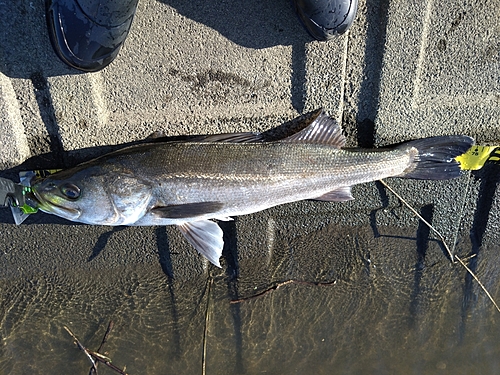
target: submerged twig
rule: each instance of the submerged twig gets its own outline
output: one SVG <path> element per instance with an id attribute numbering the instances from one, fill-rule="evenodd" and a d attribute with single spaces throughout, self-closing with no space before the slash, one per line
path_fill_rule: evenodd
<path id="1" fill-rule="evenodd" d="M 455 256 L 455 257 L 458 261 L 470 274 L 476 281 L 483 290 L 493 304 L 497 310 L 498 311 L 500 312 L 500 308 L 499 307 L 493 298 L 490 294 L 485 287 L 474 273 L 462 260 L 462 259 L 457 256 Z"/>
<path id="2" fill-rule="evenodd" d="M 92 363 L 92 368 L 95 374 L 97 374 L 97 362 L 101 362 L 113 370 L 122 375 L 129 375 L 125 371 L 125 369 L 121 369 L 111 363 L 111 359 L 104 355 L 93 351 L 83 346 L 77 338 L 67 326 L 63 326 L 66 331 L 70 334 L 75 341 L 79 349 L 83 351 Z M 102 348 L 103 344 L 107 341 L 107 337 L 112 327 L 112 321 L 110 323 L 104 337 L 99 350 Z"/>
<path id="3" fill-rule="evenodd" d="M 108 325 L 108 327 L 104 335 L 100 345 L 96 352 L 100 354 L 101 350 L 102 350 L 105 343 L 106 343 L 111 330 L 112 330 L 114 324 L 113 321 L 110 321 Z M 97 361 L 94 366 L 91 367 L 89 371 L 89 375 L 97 375 L 97 371 L 98 363 Z"/>
<path id="4" fill-rule="evenodd" d="M 446 242 L 445 237 L 438 231 L 429 223 L 407 202 L 393 189 L 383 180 L 378 180 L 389 190 L 408 208 L 426 225 L 438 236 L 449 255 L 452 263 L 457 263 L 453 260 L 457 259 L 458 261 L 476 281 L 481 288 L 496 308 L 498 312 L 500 312 L 500 308 L 486 288 L 471 269 L 467 266 L 463 260 L 456 255 L 454 256 Z"/>
<path id="5" fill-rule="evenodd" d="M 125 367 L 123 370 L 111 363 L 111 359 L 110 358 L 99 353 L 97 353 L 89 349 L 86 349 L 89 354 L 96 360 L 102 363 L 113 370 L 122 375 L 128 375 L 125 371 Z"/>
<path id="6" fill-rule="evenodd" d="M 206 375 L 206 364 L 207 344 L 208 328 L 210 315 L 209 314 L 210 302 L 211 290 L 213 282 L 213 278 L 211 276 L 208 280 L 207 285 L 207 302 L 205 314 L 205 320 L 203 336 L 202 363 L 202 375 Z"/>
<path id="7" fill-rule="evenodd" d="M 88 358 L 89 360 L 92 364 L 92 369 L 96 372 L 97 372 L 96 363 L 89 352 L 87 348 L 84 347 L 77 338 L 68 327 L 64 326 L 63 326 L 66 331 L 70 334 L 76 343 L 79 349 L 83 351 Z"/>
<path id="8" fill-rule="evenodd" d="M 332 285 L 336 284 L 336 280 L 329 282 L 313 282 L 297 280 L 290 279 L 276 284 L 254 295 L 248 297 L 244 297 L 239 299 L 231 300 L 229 304 L 237 304 L 249 300 L 262 296 L 278 289 L 283 286 L 290 284 L 308 285 L 319 286 L 325 286 Z"/>
<path id="9" fill-rule="evenodd" d="M 104 345 L 107 341 L 109 335 L 114 325 L 114 322 L 112 321 L 110 321 L 108 325 L 108 327 L 103 337 L 103 339 L 98 349 L 97 348 L 97 353 L 100 353 Z"/>

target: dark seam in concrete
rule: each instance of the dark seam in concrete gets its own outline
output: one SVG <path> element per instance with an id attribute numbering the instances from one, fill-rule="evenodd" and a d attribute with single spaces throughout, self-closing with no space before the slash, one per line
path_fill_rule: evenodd
<path id="1" fill-rule="evenodd" d="M 230 300 L 238 299 L 240 298 L 238 280 L 239 271 L 238 262 L 238 245 L 237 238 L 236 221 L 218 222 L 224 234 L 224 246 L 223 253 L 227 263 L 226 272 L 228 296 Z M 235 351 L 235 364 L 234 373 L 244 373 L 242 340 L 242 328 L 241 307 L 237 304 L 230 305 L 230 311 L 233 322 Z"/>
<path id="2" fill-rule="evenodd" d="M 362 81 L 358 98 L 360 106 L 357 118 L 357 138 L 358 146 L 366 148 L 373 148 L 375 144 L 376 138 L 375 119 L 377 114 L 380 96 L 380 87 L 382 64 L 385 50 L 386 38 L 386 32 L 388 20 L 389 0 L 383 0 L 379 3 L 371 1 L 367 1 L 367 24 L 368 24 L 363 75 L 366 79 Z"/>
<path id="3" fill-rule="evenodd" d="M 306 49 L 304 43 L 297 43 L 292 45 L 292 63 L 291 82 L 292 86 L 291 91 L 291 101 L 294 108 L 300 115 L 304 111 L 306 98 L 306 93 L 305 89 L 306 81 Z"/>
<path id="4" fill-rule="evenodd" d="M 59 125 L 58 127 L 49 87 L 46 77 L 40 72 L 35 72 L 31 74 L 30 79 L 33 85 L 35 96 L 39 107 L 40 115 L 48 133 L 50 142 L 50 148 L 55 160 L 62 163 L 64 167 L 66 166 L 65 153 L 62 143 Z"/>
<path id="5" fill-rule="evenodd" d="M 173 324 L 172 334 L 175 350 L 174 354 L 176 359 L 180 358 L 182 353 L 181 346 L 179 320 L 179 316 L 174 286 L 174 273 L 172 265 L 170 248 L 167 233 L 165 226 L 160 226 L 155 230 L 159 261 L 161 267 L 168 280 L 168 289 L 171 305 L 171 316 Z"/>
<path id="6" fill-rule="evenodd" d="M 424 310 L 425 307 L 421 308 L 421 294 L 422 296 L 421 284 L 425 267 L 425 259 L 429 242 L 430 229 L 423 221 L 419 220 L 418 228 L 416 234 L 416 243 L 417 259 L 415 264 L 414 283 L 412 293 L 410 299 L 409 313 L 410 317 L 410 323 L 412 327 L 416 327 L 418 322 L 417 320 L 420 312 Z M 434 209 L 434 204 L 428 204 L 421 208 L 420 214 L 428 223 L 432 224 Z"/>

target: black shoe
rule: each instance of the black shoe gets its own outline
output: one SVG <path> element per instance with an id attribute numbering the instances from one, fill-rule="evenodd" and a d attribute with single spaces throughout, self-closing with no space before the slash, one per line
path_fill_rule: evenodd
<path id="1" fill-rule="evenodd" d="M 294 0 L 296 10 L 301 20 L 311 35 L 318 40 L 328 40 L 347 31 L 352 24 L 355 18 L 357 12 L 358 0 Z"/>
<path id="2" fill-rule="evenodd" d="M 46 0 L 46 11 L 49 35 L 54 49 L 59 57 L 67 64 L 77 69 L 90 72 L 94 72 L 104 68 L 114 60 L 126 38 L 130 29 L 137 5 L 139 0 Z"/>

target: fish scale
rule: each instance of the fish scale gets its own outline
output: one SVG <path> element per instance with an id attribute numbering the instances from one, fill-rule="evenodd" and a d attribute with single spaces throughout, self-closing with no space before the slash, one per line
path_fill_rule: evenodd
<path id="1" fill-rule="evenodd" d="M 436 137 L 413 141 L 383 150 L 342 150 L 345 143 L 340 127 L 332 118 L 318 111 L 310 124 L 298 133 L 279 141 L 263 142 L 261 135 L 250 133 L 208 136 L 194 142 L 157 142 L 128 147 L 67 170 L 53 174 L 33 186 L 32 190 L 40 210 L 82 223 L 102 225 L 177 225 L 188 241 L 213 264 L 220 266 L 219 259 L 224 245 L 222 229 L 211 219 L 227 220 L 234 216 L 249 214 L 282 204 L 308 199 L 331 201 L 346 201 L 352 199 L 351 186 L 388 177 L 427 179 L 448 179 L 460 176 L 460 164 L 454 159 L 469 149 L 474 140 L 465 136 Z"/>
<path id="2" fill-rule="evenodd" d="M 315 145 L 296 145 L 292 147 L 284 142 L 277 142 L 266 144 L 249 144 L 241 151 L 241 145 L 231 144 L 182 144 L 170 148 L 168 144 L 155 147 L 158 165 L 166 164 L 167 173 L 156 165 L 151 169 L 143 167 L 137 175 L 153 185 L 154 206 L 210 201 L 224 201 L 224 208 L 220 211 L 206 214 L 217 216 L 233 216 L 255 212 L 262 209 L 298 200 L 315 198 L 342 186 L 349 186 L 403 173 L 410 163 L 410 155 L 408 150 L 395 150 L 384 153 L 377 152 L 369 153 L 350 152 L 337 149 L 333 146 Z M 204 156 L 194 164 L 187 162 L 195 152 Z M 174 224 L 165 220 L 152 217 L 150 224 Z M 171 154 L 184 156 L 172 161 Z M 272 166 L 262 160 L 273 160 Z M 163 181 L 160 187 L 158 181 Z M 307 160 L 306 164 L 300 160 Z"/>

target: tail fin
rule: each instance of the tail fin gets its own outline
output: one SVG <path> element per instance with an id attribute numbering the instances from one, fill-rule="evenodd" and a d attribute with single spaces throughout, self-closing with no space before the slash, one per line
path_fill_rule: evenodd
<path id="1" fill-rule="evenodd" d="M 397 177 L 406 178 L 436 180 L 443 180 L 455 178 L 461 176 L 461 168 L 460 164 L 455 158 L 464 153 L 473 145 L 474 139 L 467 136 L 441 136 L 422 139 L 408 142 L 401 145 L 400 148 L 408 149 L 413 148 L 417 150 L 418 154 L 414 157 L 412 165 L 403 174 Z"/>

